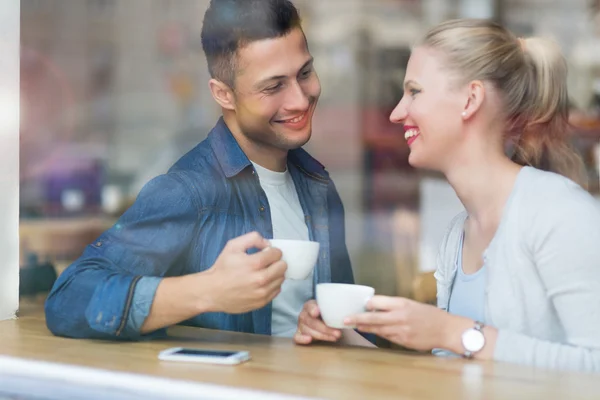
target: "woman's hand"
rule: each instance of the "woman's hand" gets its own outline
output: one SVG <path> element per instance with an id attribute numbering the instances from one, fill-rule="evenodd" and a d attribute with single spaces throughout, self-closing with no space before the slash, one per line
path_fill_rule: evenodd
<path id="1" fill-rule="evenodd" d="M 451 325 L 453 316 L 436 307 L 400 297 L 374 296 L 367 304 L 367 309 L 373 311 L 349 317 L 343 322 L 347 325 L 355 325 L 361 331 L 375 334 L 402 346 L 422 351 L 426 351 L 436 348 L 445 348 L 447 343 L 446 336 L 450 333 L 447 328 Z"/>

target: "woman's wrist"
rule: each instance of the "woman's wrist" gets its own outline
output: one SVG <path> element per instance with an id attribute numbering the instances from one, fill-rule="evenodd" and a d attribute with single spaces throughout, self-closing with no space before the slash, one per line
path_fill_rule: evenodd
<path id="1" fill-rule="evenodd" d="M 463 355 L 466 350 L 463 345 L 462 338 L 463 333 L 475 326 L 475 322 L 471 319 L 448 314 L 442 342 L 440 347 L 459 355 Z M 494 351 L 498 333 L 497 329 L 489 326 L 485 326 L 482 331 L 485 339 L 485 345 L 481 350 L 474 354 L 474 358 L 482 360 L 488 360 L 493 358 Z"/>
<path id="2" fill-rule="evenodd" d="M 446 323 L 446 328 L 442 331 L 444 331 L 441 348 L 453 352 L 453 353 L 462 355 L 465 351 L 462 341 L 462 334 L 467 330 L 474 326 L 474 322 L 470 319 L 454 315 L 449 314 Z"/>

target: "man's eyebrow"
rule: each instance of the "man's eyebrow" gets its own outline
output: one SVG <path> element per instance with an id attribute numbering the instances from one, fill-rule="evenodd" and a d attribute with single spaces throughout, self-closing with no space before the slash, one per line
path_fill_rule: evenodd
<path id="1" fill-rule="evenodd" d="M 276 75 L 274 76 L 268 77 L 259 81 L 255 86 L 255 88 L 259 88 L 272 81 L 280 80 L 289 78 L 285 75 Z M 311 66 L 314 61 L 314 57 L 312 57 L 300 68 L 300 72 L 309 66 Z"/>
<path id="2" fill-rule="evenodd" d="M 312 66 L 313 62 L 314 62 L 314 58 L 312 57 L 300 68 L 300 72 L 301 71 L 310 66 Z"/>

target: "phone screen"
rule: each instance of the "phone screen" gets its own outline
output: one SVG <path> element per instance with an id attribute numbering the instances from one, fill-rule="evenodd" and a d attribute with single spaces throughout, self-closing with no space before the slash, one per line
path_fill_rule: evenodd
<path id="1" fill-rule="evenodd" d="M 213 357 L 226 358 L 238 353 L 235 351 L 225 351 L 207 350 L 193 349 L 185 348 L 171 354 L 176 355 L 200 356 Z"/>

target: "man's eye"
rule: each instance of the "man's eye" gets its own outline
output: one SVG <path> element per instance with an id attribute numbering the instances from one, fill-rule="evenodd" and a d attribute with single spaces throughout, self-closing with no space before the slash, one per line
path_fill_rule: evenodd
<path id="1" fill-rule="evenodd" d="M 282 84 L 280 83 L 277 84 L 264 89 L 267 92 L 274 92 L 278 90 L 282 87 Z"/>
<path id="2" fill-rule="evenodd" d="M 301 78 L 308 78 L 312 73 L 312 69 L 309 69 L 301 73 Z"/>

